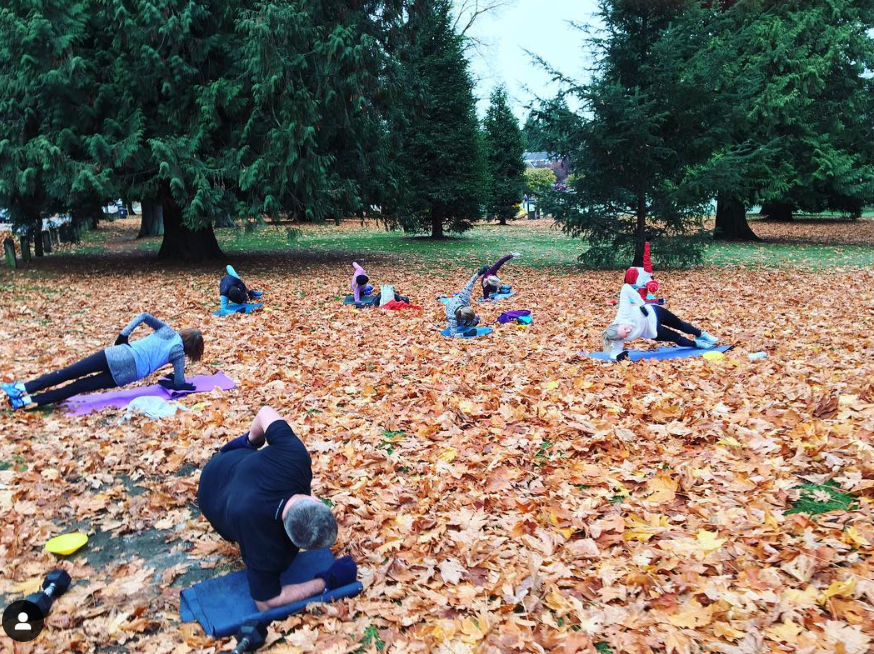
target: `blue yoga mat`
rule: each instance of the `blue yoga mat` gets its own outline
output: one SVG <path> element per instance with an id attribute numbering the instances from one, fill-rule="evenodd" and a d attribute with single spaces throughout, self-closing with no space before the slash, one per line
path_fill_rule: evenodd
<path id="1" fill-rule="evenodd" d="M 377 304 L 377 296 L 375 295 L 362 296 L 360 302 L 361 303 L 367 306 L 373 306 Z M 345 296 L 343 304 L 346 305 L 355 305 L 354 296 L 352 295 Z"/>
<path id="2" fill-rule="evenodd" d="M 517 291 L 513 290 L 508 293 L 502 294 L 504 293 L 494 294 L 488 299 L 483 298 L 479 298 L 478 302 L 482 302 L 499 301 L 509 298 L 515 295 Z"/>
<path id="3" fill-rule="evenodd" d="M 463 336 L 462 338 L 470 339 L 480 337 L 489 334 L 494 330 L 490 327 L 476 327 L 477 333 L 473 336 Z M 446 337 L 451 337 L 449 329 L 448 327 L 441 331 L 441 334 Z M 451 338 L 457 338 L 456 336 Z"/>
<path id="4" fill-rule="evenodd" d="M 708 349 L 701 349 L 690 347 L 679 347 L 673 346 L 661 347 L 654 350 L 645 351 L 629 350 L 629 357 L 631 361 L 638 361 L 646 359 L 665 360 L 695 357 L 701 356 L 707 352 L 715 351 L 723 353 L 733 348 L 733 345 L 724 345 Z M 599 350 L 598 352 L 582 353 L 589 357 L 595 359 L 609 361 L 611 360 L 609 354 Z"/>
<path id="5" fill-rule="evenodd" d="M 226 308 L 215 311 L 212 315 L 221 316 L 225 316 L 238 313 L 249 314 L 253 313 L 257 309 L 262 307 L 264 303 L 244 303 L 240 304 L 234 303 L 229 303 Z"/>
<path id="6" fill-rule="evenodd" d="M 225 637 L 236 633 L 240 626 L 250 619 L 257 619 L 265 623 L 281 619 L 298 612 L 312 602 L 328 602 L 358 595 L 363 589 L 362 583 L 356 582 L 303 600 L 260 612 L 251 598 L 245 571 L 240 571 L 202 582 L 181 592 L 180 615 L 183 622 L 198 621 L 207 634 L 216 637 Z M 333 563 L 334 559 L 329 549 L 301 552 L 281 578 L 282 585 L 306 582 L 312 580 L 315 574 L 326 570 Z"/>

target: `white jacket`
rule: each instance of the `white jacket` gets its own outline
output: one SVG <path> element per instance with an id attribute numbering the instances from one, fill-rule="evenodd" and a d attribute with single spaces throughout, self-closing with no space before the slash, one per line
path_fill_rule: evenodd
<path id="1" fill-rule="evenodd" d="M 618 340 L 613 342 L 610 353 L 611 358 L 616 358 L 625 348 L 625 342 L 641 338 L 655 339 L 657 333 L 658 321 L 654 307 L 646 304 L 637 291 L 630 284 L 624 284 L 621 289 L 617 312 L 613 324 L 622 325 L 630 325 L 632 330 L 629 336 L 624 340 Z M 646 316 L 641 310 L 642 306 L 646 311 Z"/>

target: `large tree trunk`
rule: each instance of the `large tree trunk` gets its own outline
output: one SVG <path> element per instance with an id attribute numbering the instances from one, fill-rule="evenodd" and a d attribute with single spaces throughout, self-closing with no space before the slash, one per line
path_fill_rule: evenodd
<path id="1" fill-rule="evenodd" d="M 724 240 L 760 241 L 759 237 L 754 233 L 748 224 L 746 216 L 746 208 L 744 202 L 736 198 L 720 195 L 717 199 L 717 208 L 714 238 Z"/>
<path id="2" fill-rule="evenodd" d="M 431 223 L 431 238 L 438 239 L 444 237 L 444 230 L 442 217 L 438 216 L 432 216 Z"/>
<path id="3" fill-rule="evenodd" d="M 184 224 L 182 210 L 168 193 L 161 203 L 163 207 L 164 237 L 158 256 L 162 259 L 189 261 L 223 258 L 223 254 L 219 246 L 211 224 L 195 230 L 190 229 Z"/>
<path id="4" fill-rule="evenodd" d="M 640 192 L 638 196 L 635 232 L 635 251 L 632 266 L 639 267 L 643 267 L 643 259 L 646 240 L 646 198 L 644 192 Z"/>
<path id="5" fill-rule="evenodd" d="M 764 217 L 768 220 L 779 221 L 793 221 L 793 205 L 783 202 L 770 202 L 763 204 L 760 213 Z"/>
<path id="6" fill-rule="evenodd" d="M 141 200 L 141 226 L 137 238 L 160 236 L 164 235 L 164 222 L 162 205 L 152 200 Z"/>
<path id="7" fill-rule="evenodd" d="M 507 224 L 507 220 L 505 217 L 501 216 L 500 218 L 499 216 L 499 225 L 506 226 Z"/>

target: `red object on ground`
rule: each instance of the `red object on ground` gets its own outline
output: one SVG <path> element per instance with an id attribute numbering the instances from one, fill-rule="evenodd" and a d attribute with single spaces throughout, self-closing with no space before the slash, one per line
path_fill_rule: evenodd
<path id="1" fill-rule="evenodd" d="M 405 309 L 424 310 L 421 306 L 412 305 L 405 302 L 401 302 L 396 300 L 393 300 L 380 307 L 381 309 L 398 310 Z"/>

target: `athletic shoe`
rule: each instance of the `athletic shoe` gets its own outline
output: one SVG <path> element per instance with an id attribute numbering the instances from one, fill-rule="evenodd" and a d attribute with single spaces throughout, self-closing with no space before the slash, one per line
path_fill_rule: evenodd
<path id="1" fill-rule="evenodd" d="M 10 397 L 11 403 L 14 410 L 18 410 L 23 409 L 29 405 L 32 401 L 29 395 L 26 394 L 18 397 Z"/>
<path id="2" fill-rule="evenodd" d="M 702 332 L 701 337 L 704 340 L 710 343 L 710 347 L 714 346 L 718 343 L 718 339 L 706 332 Z"/>
<path id="3" fill-rule="evenodd" d="M 702 336 L 694 338 L 695 347 L 699 349 L 705 350 L 713 348 L 713 343 L 710 341 L 704 338 L 703 334 Z"/>
<path id="4" fill-rule="evenodd" d="M 27 393 L 23 384 L 19 382 L 0 383 L 0 388 L 5 394 L 11 398 L 18 397 Z"/>

